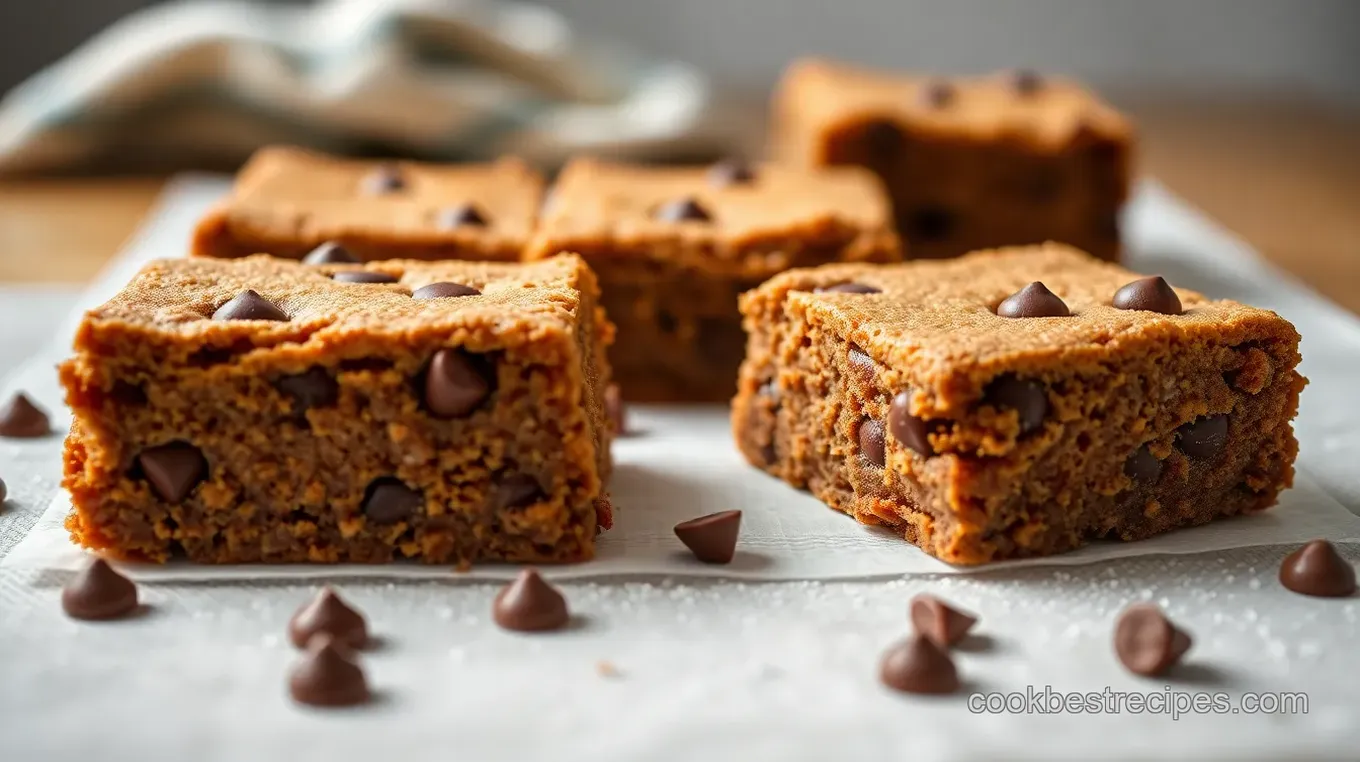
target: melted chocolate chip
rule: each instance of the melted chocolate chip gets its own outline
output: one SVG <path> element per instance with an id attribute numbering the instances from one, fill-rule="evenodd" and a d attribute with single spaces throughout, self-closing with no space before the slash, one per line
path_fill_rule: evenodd
<path id="1" fill-rule="evenodd" d="M 1123 472 L 1137 485 L 1153 485 L 1158 481 L 1164 464 L 1152 454 L 1145 444 L 1134 452 L 1126 461 Z"/>
<path id="2" fill-rule="evenodd" d="M 858 438 L 860 451 L 865 460 L 877 467 L 884 467 L 886 458 L 883 424 L 866 417 L 860 424 Z"/>
<path id="3" fill-rule="evenodd" d="M 985 390 L 983 402 L 999 408 L 1009 408 L 1017 411 L 1021 436 L 1030 433 L 1041 427 L 1049 407 L 1047 395 L 1044 386 L 1032 380 L 1020 379 L 1013 375 L 1006 374 L 992 381 Z"/>
<path id="4" fill-rule="evenodd" d="M 1227 441 L 1229 422 L 1227 414 L 1221 414 L 1203 417 L 1181 426 L 1178 432 L 1178 446 L 1188 457 L 1198 460 L 1205 461 L 1217 458 L 1223 451 Z"/>
<path id="5" fill-rule="evenodd" d="M 512 473 L 501 477 L 494 486 L 494 504 L 498 510 L 515 509 L 524 508 L 547 499 L 546 495 L 537 479 L 522 473 Z"/>
<path id="6" fill-rule="evenodd" d="M 935 454 L 928 438 L 929 429 L 926 421 L 911 414 L 911 395 L 903 390 L 895 396 L 890 406 L 888 418 L 888 428 L 895 439 L 919 454 L 929 457 Z"/>
<path id="7" fill-rule="evenodd" d="M 495 388 L 495 376 L 483 355 L 474 355 L 459 349 L 442 349 L 435 352 L 425 372 L 422 385 L 424 402 L 427 410 L 437 417 L 449 419 L 465 417 L 480 407 L 491 395 Z"/>
<path id="8" fill-rule="evenodd" d="M 337 382 L 325 368 L 314 367 L 300 374 L 282 377 L 275 381 L 275 386 L 279 391 L 293 399 L 295 413 L 300 414 L 310 409 L 320 407 L 329 407 L 335 404 L 338 398 L 339 390 Z"/>
<path id="9" fill-rule="evenodd" d="M 386 525 L 409 519 L 424 509 L 424 497 L 420 492 L 411 488 L 399 480 L 391 477 L 382 477 L 373 481 L 369 486 L 362 504 L 362 511 L 369 520 L 379 525 Z"/>

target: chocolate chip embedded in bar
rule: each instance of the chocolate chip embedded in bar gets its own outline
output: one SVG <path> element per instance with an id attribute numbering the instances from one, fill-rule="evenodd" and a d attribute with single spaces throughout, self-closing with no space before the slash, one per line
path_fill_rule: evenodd
<path id="1" fill-rule="evenodd" d="M 734 408 L 734 434 L 748 460 L 866 523 L 888 525 L 945 562 L 968 564 L 1062 552 L 1095 538 L 1132 539 L 1269 507 L 1292 480 L 1297 444 L 1291 425 L 1305 380 L 1297 373 L 1299 337 L 1293 326 L 1273 312 L 1205 297 L 1053 245 L 974 253 L 959 259 L 890 265 L 835 265 L 783 273 L 743 297 L 742 308 L 750 336 Z"/>
<path id="2" fill-rule="evenodd" d="M 320 264 L 402 258 L 429 260 L 451 259 L 517 261 L 533 229 L 543 193 L 543 179 L 519 159 L 505 158 L 492 163 L 451 165 L 345 160 L 295 148 L 271 147 L 260 150 L 240 172 L 231 195 L 200 222 L 193 238 L 193 252 L 200 256 L 232 258 L 264 253 Z"/>
<path id="3" fill-rule="evenodd" d="M 65 482 L 76 509 L 68 525 L 79 543 L 123 557 L 162 562 L 177 552 L 199 562 L 385 562 L 406 557 L 439 564 L 497 560 L 553 562 L 587 560 L 593 553 L 613 431 L 604 409 L 610 374 L 604 353 L 611 330 L 597 306 L 597 283 L 580 258 L 568 255 L 530 264 L 395 261 L 365 265 L 309 265 L 261 256 L 232 260 L 196 258 L 152 263 L 113 300 L 87 314 L 76 336 L 76 355 L 60 369 L 75 420 L 67 442 Z"/>

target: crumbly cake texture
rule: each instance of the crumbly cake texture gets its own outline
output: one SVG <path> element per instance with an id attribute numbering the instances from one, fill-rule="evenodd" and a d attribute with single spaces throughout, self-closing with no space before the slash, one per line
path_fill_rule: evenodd
<path id="1" fill-rule="evenodd" d="M 772 122 L 774 155 L 798 165 L 863 165 L 880 175 L 894 204 L 896 225 L 914 259 L 947 257 L 994 247 L 1062 241 L 1103 259 L 1116 260 L 1120 252 L 1118 213 L 1128 193 L 1134 131 L 1129 121 L 1077 83 L 1020 71 L 968 78 L 944 78 L 888 73 L 809 58 L 791 65 L 775 93 Z"/>
<path id="2" fill-rule="evenodd" d="M 234 258 L 260 253 L 299 260 L 322 243 L 336 242 L 361 260 L 404 259 L 436 260 L 449 259 L 517 261 L 533 229 L 543 191 L 543 179 L 518 158 L 503 158 L 493 163 L 448 165 L 347 160 L 290 147 L 270 147 L 259 150 L 239 173 L 231 195 L 200 222 L 194 234 L 192 251 L 199 256 Z"/>
<path id="3" fill-rule="evenodd" d="M 162 561 L 178 555 L 206 563 L 381 562 L 409 558 L 431 563 L 580 561 L 592 557 L 597 529 L 596 507 L 608 476 L 611 432 L 603 409 L 612 329 L 598 305 L 595 277 L 578 257 L 566 255 L 531 264 L 393 261 L 351 266 L 312 266 L 260 256 L 238 260 L 186 259 L 150 263 L 117 297 L 86 315 L 75 337 L 76 356 L 60 368 L 75 422 L 65 445 L 65 483 L 75 507 L 67 525 L 78 544 L 123 558 Z M 481 292 L 459 296 L 470 289 L 425 286 L 456 283 Z"/>
<path id="4" fill-rule="evenodd" d="M 974 253 L 959 259 L 886 266 L 836 265 L 784 272 L 741 299 L 750 343 L 732 413 L 735 438 L 748 461 L 867 524 L 887 525 L 932 555 L 953 564 L 971 564 L 1062 552 L 1097 538 L 1137 540 L 1171 529 L 1267 508 L 1292 481 L 1297 445 L 1291 425 L 1305 379 L 1296 372 L 1299 336 L 1292 325 L 1274 313 L 1176 288 L 1182 314 L 1116 308 L 1116 291 L 1141 277 L 1058 244 Z M 1035 280 L 1043 283 L 1072 313 L 1065 317 L 1003 317 L 996 312 L 1003 301 Z M 1020 312 L 1054 306 L 1052 299 L 1030 299 Z"/>
<path id="5" fill-rule="evenodd" d="M 618 327 L 618 339 L 611 352 L 611 362 L 625 398 L 647 401 L 725 401 L 731 397 L 745 345 L 737 304 L 738 295 L 784 269 L 835 262 L 900 262 L 902 248 L 892 228 L 888 201 L 873 174 L 856 168 L 809 170 L 770 165 L 720 164 L 710 168 L 642 167 L 577 158 L 560 175 L 526 258 L 542 258 L 563 251 L 579 252 L 599 275 L 606 311 Z"/>

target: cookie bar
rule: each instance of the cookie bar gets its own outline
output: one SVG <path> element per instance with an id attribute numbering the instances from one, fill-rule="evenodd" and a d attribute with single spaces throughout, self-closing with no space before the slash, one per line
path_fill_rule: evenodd
<path id="1" fill-rule="evenodd" d="M 1128 193 L 1133 128 L 1125 118 L 1076 83 L 1022 71 L 983 77 L 948 79 L 883 73 L 815 60 L 796 62 L 786 73 L 774 99 L 774 153 L 785 161 L 812 166 L 849 164 L 867 166 L 880 175 L 892 199 L 898 232 L 906 239 L 913 258 L 950 257 L 985 248 L 1062 241 L 1106 260 L 1117 260 L 1120 252 L 1118 213 Z"/>
<path id="2" fill-rule="evenodd" d="M 406 259 L 434 260 L 449 259 L 517 261 L 532 231 L 542 196 L 543 179 L 519 159 L 503 158 L 493 163 L 449 165 L 344 160 L 287 146 L 261 149 L 240 172 L 231 195 L 200 222 L 193 237 L 193 254 L 227 259 L 262 253 L 299 260 L 323 244 L 338 243 L 357 260 Z"/>
<path id="3" fill-rule="evenodd" d="M 1140 539 L 1168 530 L 1268 508 L 1291 482 L 1297 443 L 1291 426 L 1305 379 L 1297 373 L 1299 336 L 1291 324 L 1273 312 L 1208 298 L 1095 260 L 1060 244 L 978 252 L 958 259 L 889 266 L 837 265 L 786 272 L 742 297 L 742 309 L 750 339 L 732 415 L 735 436 L 747 460 L 865 523 L 886 525 L 937 558 L 957 565 L 1060 553 L 1097 538 Z"/>
<path id="4" fill-rule="evenodd" d="M 579 158 L 562 171 L 526 257 L 539 258 L 565 251 L 580 252 L 600 278 L 604 304 L 619 333 L 610 359 L 625 396 L 636 401 L 725 401 L 731 397 L 745 345 L 737 303 L 739 294 L 786 268 L 842 261 L 888 262 L 901 260 L 900 243 L 891 228 L 888 203 L 872 174 L 855 168 L 811 170 L 727 162 L 710 167 L 640 167 Z"/>
<path id="5" fill-rule="evenodd" d="M 596 504 L 608 474 L 611 431 L 604 414 L 604 391 L 610 376 L 604 352 L 613 331 L 597 305 L 597 282 L 580 258 L 567 255 L 532 264 L 392 261 L 361 266 L 312 266 L 257 255 L 239 260 L 183 259 L 151 263 L 114 299 L 86 315 L 75 337 L 76 356 L 60 368 L 74 420 L 65 448 L 65 481 L 75 509 L 67 524 L 77 543 L 120 557 L 161 562 L 178 555 L 205 563 L 382 562 L 408 558 L 434 563 L 485 561 L 564 562 L 591 558 L 597 530 Z"/>

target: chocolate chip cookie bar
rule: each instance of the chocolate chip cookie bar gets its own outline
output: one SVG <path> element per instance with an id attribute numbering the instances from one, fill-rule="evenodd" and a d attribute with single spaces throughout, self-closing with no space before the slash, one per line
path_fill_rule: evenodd
<path id="1" fill-rule="evenodd" d="M 597 283 L 580 258 L 566 255 L 531 264 L 393 261 L 349 266 L 313 266 L 272 258 L 163 260 L 147 266 L 117 297 L 86 315 L 75 337 L 76 355 L 60 368 L 74 420 L 65 448 L 65 480 L 75 509 L 67 523 L 76 543 L 120 557 L 160 562 L 178 556 L 205 563 L 384 562 L 407 558 L 435 564 L 483 561 L 566 562 L 591 558 L 597 531 L 596 505 L 608 474 L 611 431 L 603 408 L 609 369 L 604 353 L 613 331 L 599 307 Z"/>
<path id="2" fill-rule="evenodd" d="M 619 329 L 610 358 L 625 398 L 649 401 L 724 401 L 731 398 L 745 343 L 736 302 L 739 294 L 786 268 L 837 262 L 889 262 L 901 260 L 900 244 L 892 229 L 888 202 L 874 176 L 857 168 L 810 170 L 727 161 L 711 167 L 640 167 L 579 158 L 562 171 L 526 256 L 532 260 L 565 251 L 580 252 L 600 278 L 605 308 Z"/>
<path id="3" fill-rule="evenodd" d="M 200 222 L 193 237 L 193 254 L 228 259 L 262 253 L 299 260 L 326 244 L 338 244 L 358 261 L 404 258 L 426 260 L 455 259 L 517 261 L 532 231 L 542 197 L 543 179 L 519 159 L 503 158 L 493 163 L 449 165 L 345 160 L 295 148 L 273 147 L 260 150 L 240 172 L 231 195 Z"/>
<path id="4" fill-rule="evenodd" d="M 782 273 L 741 299 L 749 342 L 733 413 L 734 434 L 747 460 L 867 524 L 886 525 L 940 560 L 966 564 L 1059 553 L 1099 538 L 1137 540 L 1168 530 L 1268 508 L 1291 482 L 1297 443 L 1291 425 L 1305 380 L 1297 371 L 1299 336 L 1291 324 L 1273 312 L 1202 296 L 1088 257 L 1065 245 L 1052 244 L 975 253 L 958 259 L 886 266 L 834 265 Z"/>
<path id="5" fill-rule="evenodd" d="M 786 161 L 811 166 L 850 164 L 869 167 L 882 178 L 892 198 L 897 230 L 906 239 L 913 258 L 950 257 L 985 248 L 1062 241 L 1108 261 L 1118 259 L 1120 249 L 1118 214 L 1128 192 L 1133 129 L 1125 118 L 1076 83 L 1023 71 L 981 77 L 944 78 L 885 73 L 816 60 L 804 60 L 788 69 L 775 97 L 773 122 L 775 155 Z"/>

